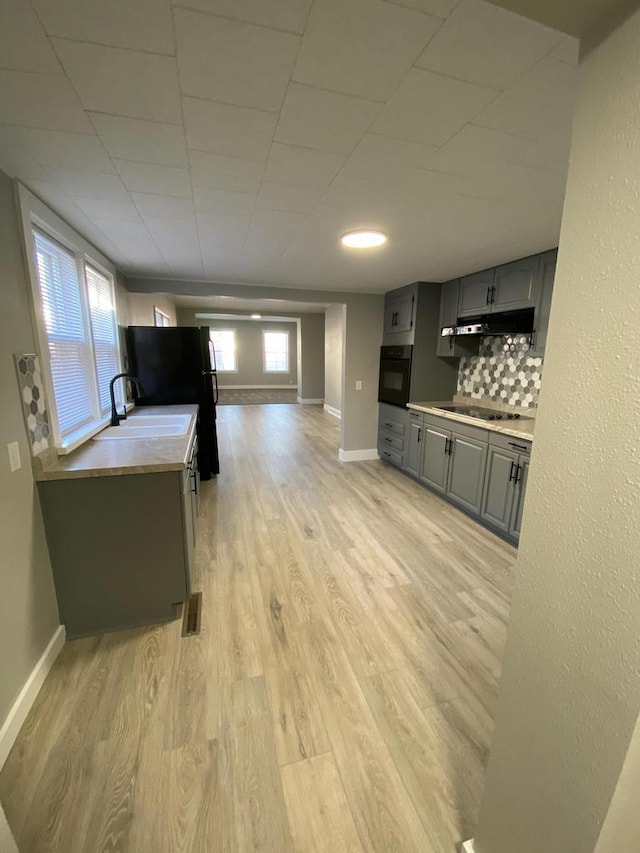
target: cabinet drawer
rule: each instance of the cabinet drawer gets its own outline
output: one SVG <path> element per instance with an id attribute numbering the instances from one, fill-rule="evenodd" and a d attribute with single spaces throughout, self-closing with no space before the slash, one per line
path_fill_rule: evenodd
<path id="1" fill-rule="evenodd" d="M 494 446 L 513 453 L 525 456 L 529 456 L 531 452 L 532 442 L 511 436 L 489 431 L 489 443 Z"/>
<path id="2" fill-rule="evenodd" d="M 379 451 L 380 457 L 385 461 L 389 462 L 401 468 L 402 466 L 402 454 L 395 451 L 391 448 L 380 446 Z"/>
<path id="3" fill-rule="evenodd" d="M 405 432 L 405 424 L 387 417 L 381 417 L 379 423 L 379 427 L 381 431 L 385 431 L 400 436 L 404 436 Z"/>
<path id="4" fill-rule="evenodd" d="M 425 413 L 420 411 L 409 409 L 408 414 L 409 423 L 418 423 L 422 424 L 424 421 Z"/>
<path id="5" fill-rule="evenodd" d="M 382 430 L 379 436 L 379 446 L 392 450 L 401 454 L 404 449 L 404 440 L 401 436 Z"/>

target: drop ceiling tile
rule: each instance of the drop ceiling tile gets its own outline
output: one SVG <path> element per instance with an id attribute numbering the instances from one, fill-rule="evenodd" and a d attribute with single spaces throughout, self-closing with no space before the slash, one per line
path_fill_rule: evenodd
<path id="1" fill-rule="evenodd" d="M 174 50 L 170 1 L 163 0 L 111 0 L 107 3 L 102 0 L 33 0 L 33 5 L 48 35 L 87 42 L 168 54 L 173 54 Z"/>
<path id="2" fill-rule="evenodd" d="M 233 218 L 239 218 L 248 221 L 253 210 L 256 198 L 254 194 L 216 190 L 202 187 L 194 186 L 194 198 L 196 211 L 214 213 Z"/>
<path id="3" fill-rule="evenodd" d="M 130 196 L 137 209 L 146 220 L 150 218 L 175 219 L 184 219 L 189 220 L 194 218 L 194 205 L 191 199 L 132 192 Z"/>
<path id="4" fill-rule="evenodd" d="M 68 170 L 48 168 L 48 180 L 56 183 L 71 196 L 81 198 L 85 197 L 89 198 L 112 199 L 116 201 L 128 201 L 129 197 L 121 177 L 117 175 L 94 172 L 87 172 L 79 170 Z"/>
<path id="5" fill-rule="evenodd" d="M 308 15 L 313 0 L 186 0 L 185 4 L 194 9 L 281 30 L 299 33 L 303 32 Z"/>
<path id="6" fill-rule="evenodd" d="M 243 257 L 251 263 L 276 263 L 295 235 L 295 231 L 282 228 L 274 228 L 252 225 L 248 230 L 245 240 L 242 253 Z"/>
<path id="7" fill-rule="evenodd" d="M 349 154 L 382 108 L 380 104 L 351 96 L 292 83 L 289 87 L 275 134 L 275 141 L 338 154 Z"/>
<path id="8" fill-rule="evenodd" d="M 380 0 L 316 0 L 311 11 L 296 64 L 293 79 L 297 82 L 384 102 L 390 97 L 417 57 L 441 25 L 441 20 Z"/>
<path id="9" fill-rule="evenodd" d="M 475 118 L 498 94 L 495 90 L 442 76 L 426 71 L 414 68 L 406 77 L 371 128 L 373 132 L 404 139 L 438 146 L 443 144 L 467 123 Z"/>
<path id="10" fill-rule="evenodd" d="M 291 73 L 300 41 L 298 36 L 264 27 L 182 9 L 175 9 L 177 48 L 182 94 L 225 103 L 278 112 L 280 108 Z"/>
<path id="11" fill-rule="evenodd" d="M 265 180 L 272 182 L 319 189 L 323 189 L 327 187 L 345 161 L 344 156 L 337 154 L 277 143 L 273 143 L 264 173 Z"/>
<path id="12" fill-rule="evenodd" d="M 194 217 L 191 221 L 180 219 L 166 219 L 150 218 L 146 220 L 147 227 L 156 244 L 160 247 L 171 270 L 175 273 L 188 269 L 191 274 L 202 274 L 202 265 L 197 225 Z"/>
<path id="13" fill-rule="evenodd" d="M 254 160 L 266 160 L 278 117 L 268 112 L 222 104 L 186 97 L 183 101 L 185 126 L 188 148 L 212 152 L 228 156 Z"/>
<path id="14" fill-rule="evenodd" d="M 373 134 L 366 134 L 358 145 L 341 170 L 341 174 L 349 177 L 384 181 L 396 183 L 408 180 L 415 168 L 436 152 L 436 147 Z"/>
<path id="15" fill-rule="evenodd" d="M 116 172 L 100 140 L 96 135 L 69 133 L 6 125 L 0 125 L 0 154 L 5 151 L 8 156 L 17 156 L 29 162 L 45 166 L 111 173 Z"/>
<path id="16" fill-rule="evenodd" d="M 107 219 L 94 218 L 93 222 L 117 248 L 125 254 L 135 265 L 150 264 L 159 270 L 166 270 L 167 266 L 165 261 L 144 223 L 136 223 Z"/>
<path id="17" fill-rule="evenodd" d="M 92 133 L 93 129 L 68 79 L 61 75 L 42 74 L 14 71 L 0 70 L 0 113 L 3 123 L 28 127 L 80 133 Z"/>
<path id="18" fill-rule="evenodd" d="M 416 62 L 418 67 L 495 89 L 506 89 L 562 41 L 563 35 L 538 23 L 520 16 L 483 0 L 462 0 Z"/>
<path id="19" fill-rule="evenodd" d="M 125 222 L 140 222 L 141 220 L 137 210 L 131 202 L 127 201 L 126 202 L 101 199 L 83 198 L 77 198 L 74 203 L 91 219 L 115 220 Z"/>
<path id="20" fill-rule="evenodd" d="M 405 183 L 395 184 L 347 177 L 339 174 L 322 197 L 322 206 L 326 205 L 340 209 L 350 210 L 359 215 L 363 213 L 371 213 L 372 217 L 376 216 L 386 204 L 401 202 L 407 192 L 407 187 Z M 361 222 L 348 226 L 354 228 L 367 223 Z M 373 222 L 367 224 L 372 227 Z"/>
<path id="21" fill-rule="evenodd" d="M 322 190 L 277 184 L 264 181 L 262 184 L 255 207 L 295 213 L 309 213 L 319 201 L 322 195 Z"/>
<path id="22" fill-rule="evenodd" d="M 14 70 L 47 73 L 63 73 L 53 50 L 28 0 L 0 0 L 0 53 L 2 68 Z"/>
<path id="23" fill-rule="evenodd" d="M 136 192 L 179 197 L 188 199 L 192 198 L 192 193 L 190 177 L 188 170 L 174 167 L 161 166 L 115 159 L 114 162 L 120 174 L 127 189 Z"/>
<path id="24" fill-rule="evenodd" d="M 474 119 L 474 123 L 503 132 L 535 139 L 542 139 L 556 129 L 570 123 L 575 101 L 577 70 L 566 63 L 548 59 L 541 61 Z"/>
<path id="25" fill-rule="evenodd" d="M 92 122 L 106 149 L 112 157 L 167 166 L 188 167 L 188 162 L 183 128 L 176 125 L 95 113 L 89 113 Z"/>
<path id="26" fill-rule="evenodd" d="M 294 231 L 302 226 L 306 219 L 306 214 L 300 213 L 288 212 L 263 208 L 257 208 L 254 212 L 251 225 L 255 228 L 259 228 Z"/>
<path id="27" fill-rule="evenodd" d="M 76 90 L 85 109 L 104 113 L 176 124 L 182 124 L 179 89 L 176 60 L 172 57 L 58 39 L 53 39 L 52 43 L 65 70 Z"/>
<path id="28" fill-rule="evenodd" d="M 222 246 L 226 242 L 237 246 L 241 249 L 248 227 L 249 222 L 248 218 L 240 220 L 215 213 L 205 212 L 196 212 L 196 218 L 200 237 L 201 249 L 204 257 L 206 246 L 212 243 Z"/>
<path id="29" fill-rule="evenodd" d="M 258 192 L 264 168 L 264 163 L 260 161 L 248 160 L 200 151 L 190 151 L 191 172 L 193 184 L 214 189 L 254 194 Z"/>
<path id="30" fill-rule="evenodd" d="M 446 18 L 456 6 L 459 0 L 388 0 L 388 2 L 404 7 L 441 18 Z"/>

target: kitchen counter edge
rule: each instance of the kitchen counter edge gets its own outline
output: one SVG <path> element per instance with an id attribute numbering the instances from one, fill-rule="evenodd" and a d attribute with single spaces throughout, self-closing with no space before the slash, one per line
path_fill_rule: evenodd
<path id="1" fill-rule="evenodd" d="M 406 404 L 408 408 L 445 419 L 460 422 L 481 429 L 499 433 L 533 443 L 535 418 L 525 422 L 517 421 L 517 427 L 513 421 L 485 421 L 458 413 L 445 411 L 437 407 L 457 404 L 451 401 L 437 401 L 433 402 L 415 402 Z"/>

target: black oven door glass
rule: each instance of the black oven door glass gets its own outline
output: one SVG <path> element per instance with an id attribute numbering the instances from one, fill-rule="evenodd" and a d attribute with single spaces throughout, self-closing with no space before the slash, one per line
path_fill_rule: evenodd
<path id="1" fill-rule="evenodd" d="M 379 401 L 396 405 L 405 406 L 409 399 L 410 365 L 410 359 L 382 359 L 380 369 L 379 394 Z"/>

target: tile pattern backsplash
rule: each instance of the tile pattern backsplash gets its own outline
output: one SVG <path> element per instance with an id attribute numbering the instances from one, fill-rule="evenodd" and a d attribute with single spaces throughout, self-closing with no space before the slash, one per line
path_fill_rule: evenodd
<path id="1" fill-rule="evenodd" d="M 483 337 L 480 342 L 479 355 L 461 358 L 458 375 L 458 393 L 469 397 L 529 408 L 536 408 L 541 382 L 543 361 L 541 357 L 528 356 L 529 346 L 528 337 L 521 335 Z"/>
<path id="2" fill-rule="evenodd" d="M 23 405 L 23 409 L 32 455 L 35 456 L 49 448 L 50 444 L 50 424 L 46 404 L 45 394 L 38 356 L 34 354 L 15 355 L 19 387 Z"/>

